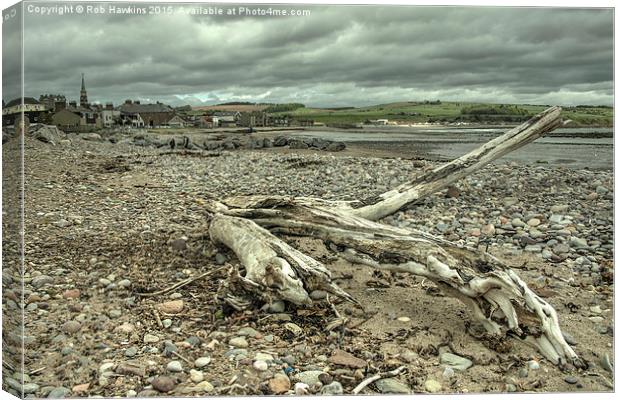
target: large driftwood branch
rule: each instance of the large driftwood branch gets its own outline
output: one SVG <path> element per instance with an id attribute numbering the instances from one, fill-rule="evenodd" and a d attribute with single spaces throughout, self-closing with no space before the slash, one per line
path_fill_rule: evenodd
<path id="1" fill-rule="evenodd" d="M 521 339 L 534 346 L 548 359 L 559 365 L 569 363 L 580 365 L 579 358 L 563 338 L 555 310 L 528 288 L 526 284 L 502 262 L 485 252 L 459 245 L 417 230 L 392 227 L 374 221 L 442 188 L 560 125 L 560 109 L 554 107 L 472 152 L 381 196 L 377 202 L 332 202 L 319 199 L 276 196 L 253 196 L 229 198 L 221 202 L 210 202 L 207 207 L 214 215 L 209 231 L 213 240 L 230 248 L 236 254 L 245 270 L 236 276 L 242 283 L 242 290 L 259 298 L 276 297 L 301 305 L 311 302 L 308 294 L 310 290 L 323 289 L 352 301 L 352 297 L 332 282 L 328 270 L 319 262 L 294 249 L 273 234 L 280 234 L 319 238 L 348 261 L 378 269 L 409 273 L 431 279 L 448 294 L 462 300 L 472 311 L 474 319 L 482 325 L 491 336 L 502 337 L 508 334 Z"/>
<path id="2" fill-rule="evenodd" d="M 376 197 L 365 201 L 366 205 L 353 211 L 357 215 L 367 219 L 376 220 L 391 215 L 403 207 L 441 190 L 458 180 L 474 172 L 493 161 L 537 139 L 546 133 L 551 131 L 561 124 L 560 114 L 561 110 L 559 107 L 552 107 L 539 114 L 525 123 L 490 141 L 467 154 L 418 177 Z"/>

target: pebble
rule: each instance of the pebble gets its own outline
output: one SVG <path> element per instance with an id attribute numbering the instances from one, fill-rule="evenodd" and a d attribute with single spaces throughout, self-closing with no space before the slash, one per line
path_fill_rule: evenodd
<path id="1" fill-rule="evenodd" d="M 321 390 L 321 394 L 324 395 L 340 395 L 344 393 L 344 391 L 343 387 L 341 383 L 337 381 L 334 381 L 331 383 L 323 386 Z"/>
<path id="2" fill-rule="evenodd" d="M 425 390 L 431 393 L 436 393 L 442 390 L 442 384 L 437 381 L 433 379 L 427 379 L 424 384 Z"/>
<path id="3" fill-rule="evenodd" d="M 376 380 L 375 384 L 378 390 L 382 393 L 405 394 L 409 394 L 410 390 L 409 386 L 396 379 L 392 378 L 386 378 L 384 379 Z"/>
<path id="4" fill-rule="evenodd" d="M 223 265 L 226 261 L 227 259 L 225 255 L 221 253 L 216 253 L 215 257 L 215 261 L 217 265 Z"/>
<path id="5" fill-rule="evenodd" d="M 399 317 L 396 319 L 400 322 L 409 322 L 412 320 L 408 317 Z"/>
<path id="6" fill-rule="evenodd" d="M 32 277 L 31 284 L 36 288 L 40 288 L 45 285 L 53 283 L 54 281 L 52 277 L 45 275 L 40 275 L 33 278 Z"/>
<path id="7" fill-rule="evenodd" d="M 295 395 L 299 396 L 306 395 L 310 393 L 310 388 L 307 384 L 300 382 L 298 382 L 294 385 L 294 389 Z"/>
<path id="8" fill-rule="evenodd" d="M 297 325 L 291 322 L 289 322 L 284 324 L 284 328 L 288 331 L 292 333 L 296 336 L 299 336 L 303 334 L 303 329 L 301 328 Z"/>
<path id="9" fill-rule="evenodd" d="M 168 363 L 166 369 L 171 372 L 181 372 L 183 371 L 183 367 L 181 363 L 181 362 L 175 360 Z"/>
<path id="10" fill-rule="evenodd" d="M 296 362 L 296 358 L 292 355 L 287 355 L 283 357 L 282 356 L 281 360 L 289 365 L 294 365 Z"/>
<path id="11" fill-rule="evenodd" d="M 103 363 L 99 368 L 99 374 L 103 374 L 105 372 L 114 368 L 115 364 L 116 363 L 110 362 L 106 362 L 108 363 Z"/>
<path id="12" fill-rule="evenodd" d="M 135 331 L 135 327 L 133 324 L 129 323 L 124 323 L 114 328 L 114 332 L 122 333 L 125 334 L 129 334 Z"/>
<path id="13" fill-rule="evenodd" d="M 540 369 L 540 367 L 539 363 L 535 360 L 531 360 L 529 361 L 528 362 L 528 366 L 530 370 L 536 370 Z"/>
<path id="14" fill-rule="evenodd" d="M 254 338 L 258 337 L 260 335 L 259 332 L 254 329 L 250 327 L 244 327 L 237 332 L 237 335 L 242 336 L 248 336 Z"/>
<path id="15" fill-rule="evenodd" d="M 587 248 L 588 246 L 587 242 L 585 239 L 574 237 L 576 236 L 572 236 L 569 242 L 571 247 L 579 249 L 580 248 Z"/>
<path id="16" fill-rule="evenodd" d="M 492 224 L 485 224 L 481 229 L 481 233 L 486 236 L 494 236 L 496 232 L 495 226 Z"/>
<path id="17" fill-rule="evenodd" d="M 72 387 L 72 392 L 75 393 L 82 393 L 87 392 L 90 386 L 90 383 L 85 383 L 83 384 L 79 384 Z"/>
<path id="18" fill-rule="evenodd" d="M 278 300 L 268 305 L 268 309 L 267 307 L 268 312 L 277 314 L 279 313 L 283 313 L 285 310 L 285 305 L 284 301 Z"/>
<path id="19" fill-rule="evenodd" d="M 118 285 L 118 287 L 125 289 L 129 288 L 131 285 L 131 281 L 127 279 L 122 279 L 124 280 L 119 281 L 117 285 Z"/>
<path id="20" fill-rule="evenodd" d="M 262 360 L 255 360 L 252 367 L 258 371 L 264 371 L 268 370 L 268 365 L 266 361 Z"/>
<path id="21" fill-rule="evenodd" d="M 445 367 L 443 371 L 442 375 L 445 379 L 449 379 L 455 376 L 455 372 L 453 368 L 449 367 Z"/>
<path id="22" fill-rule="evenodd" d="M 578 379 L 573 376 L 566 376 L 564 379 L 565 382 L 571 384 L 576 384 L 578 381 Z"/>
<path id="23" fill-rule="evenodd" d="M 254 357 L 254 360 L 269 361 L 273 361 L 273 356 L 269 354 L 265 353 L 258 352 Z"/>
<path id="24" fill-rule="evenodd" d="M 284 374 L 279 373 L 274 375 L 274 377 L 269 380 L 268 385 L 270 391 L 274 394 L 279 394 L 286 393 L 290 388 L 291 383 L 288 377 Z"/>
<path id="25" fill-rule="evenodd" d="M 35 383 L 25 383 L 22 387 L 22 389 L 24 394 L 29 394 L 34 393 L 39 390 L 39 385 Z"/>
<path id="26" fill-rule="evenodd" d="M 440 357 L 440 363 L 448 366 L 456 370 L 463 371 L 467 369 L 473 365 L 472 361 L 466 358 L 450 353 L 443 353 Z"/>
<path id="27" fill-rule="evenodd" d="M 204 376 L 203 372 L 193 369 L 191 369 L 190 372 L 190 380 L 195 383 L 199 383 L 203 381 L 204 381 Z"/>
<path id="28" fill-rule="evenodd" d="M 298 373 L 295 377 L 297 380 L 311 386 L 315 385 L 317 382 L 321 382 L 319 376 L 324 373 L 323 371 L 319 370 L 311 370 L 309 371 L 303 371 Z"/>
<path id="29" fill-rule="evenodd" d="M 564 338 L 568 344 L 573 346 L 578 344 L 576 340 L 573 336 L 566 332 L 562 332 Z"/>
<path id="30" fill-rule="evenodd" d="M 62 329 L 65 332 L 71 334 L 78 332 L 81 328 L 81 324 L 79 322 L 75 321 L 68 321 L 63 324 Z"/>
<path id="31" fill-rule="evenodd" d="M 160 392 L 166 393 L 172 391 L 175 387 L 176 385 L 173 379 L 169 377 L 165 376 L 157 376 L 150 384 L 154 387 L 153 388 Z"/>
<path id="32" fill-rule="evenodd" d="M 228 343 L 232 346 L 239 348 L 247 348 L 249 345 L 245 338 L 246 337 L 238 336 L 240 337 L 235 337 L 230 339 Z"/>
<path id="33" fill-rule="evenodd" d="M 71 289 L 69 290 L 68 290 L 63 293 L 63 297 L 66 299 L 75 299 L 80 297 L 80 290 L 78 289 Z"/>
<path id="34" fill-rule="evenodd" d="M 160 340 L 158 336 L 152 334 L 146 333 L 148 334 L 145 334 L 143 339 L 144 343 L 156 343 Z"/>
<path id="35" fill-rule="evenodd" d="M 213 391 L 214 387 L 212 383 L 208 381 L 203 381 L 194 386 L 193 390 L 197 392 L 205 392 L 209 393 Z"/>
<path id="36" fill-rule="evenodd" d="M 184 303 L 183 300 L 172 300 L 174 301 L 170 301 L 162 303 L 158 305 L 158 309 L 162 312 L 168 314 L 176 314 L 181 313 L 184 307 Z"/>
<path id="37" fill-rule="evenodd" d="M 531 218 L 533 219 L 528 220 L 527 224 L 532 227 L 536 227 L 540 225 L 541 223 L 540 219 L 536 218 Z"/>
<path id="38" fill-rule="evenodd" d="M 136 356 L 138 352 L 138 348 L 134 346 L 133 346 L 125 350 L 125 356 L 132 358 Z"/>
<path id="39" fill-rule="evenodd" d="M 67 388 L 63 387 L 55 387 L 55 388 L 51 390 L 47 396 L 47 398 L 64 398 L 70 394 L 71 390 Z"/>
<path id="40" fill-rule="evenodd" d="M 328 293 L 326 291 L 320 290 L 315 290 L 311 292 L 310 293 L 309 295 L 312 300 L 321 300 L 326 299 Z"/>
<path id="41" fill-rule="evenodd" d="M 367 362 L 345 351 L 341 350 L 335 350 L 329 360 L 331 363 L 348 367 L 353 368 L 364 368 L 367 366 Z"/>
<path id="42" fill-rule="evenodd" d="M 178 251 L 182 251 L 186 249 L 187 247 L 187 242 L 188 238 L 186 237 L 182 237 L 176 239 L 171 242 L 171 246 L 174 250 Z"/>
<path id="43" fill-rule="evenodd" d="M 201 357 L 195 360 L 194 365 L 198 368 L 202 368 L 206 366 L 211 362 L 211 358 L 207 356 L 203 357 Z"/>

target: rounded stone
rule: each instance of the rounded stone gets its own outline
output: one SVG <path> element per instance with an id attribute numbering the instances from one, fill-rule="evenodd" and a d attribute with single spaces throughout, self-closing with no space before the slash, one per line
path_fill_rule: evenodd
<path id="1" fill-rule="evenodd" d="M 246 348 L 249 346 L 247 340 L 244 338 L 246 337 L 234 337 L 229 340 L 229 345 L 239 348 Z"/>
<path id="2" fill-rule="evenodd" d="M 441 383 L 433 379 L 427 379 L 424 384 L 425 390 L 431 393 L 436 393 L 440 391 L 441 391 L 442 387 Z"/>
<path id="3" fill-rule="evenodd" d="M 331 383 L 324 386 L 321 390 L 321 394 L 324 395 L 340 395 L 344 393 L 344 390 L 342 386 L 339 382 L 335 381 Z"/>
<path id="4" fill-rule="evenodd" d="M 145 334 L 143 339 L 144 343 L 155 343 L 159 342 L 160 338 L 152 334 L 146 333 L 148 334 Z"/>
<path id="5" fill-rule="evenodd" d="M 575 384 L 579 381 L 578 380 L 576 377 L 572 376 L 566 376 L 564 379 L 565 382 L 571 384 Z"/>
<path id="6" fill-rule="evenodd" d="M 286 393 L 290 388 L 290 379 L 285 375 L 280 373 L 275 375 L 272 379 L 269 380 L 268 385 L 270 391 L 274 394 L 279 394 Z"/>
<path id="7" fill-rule="evenodd" d="M 190 379 L 195 383 L 199 383 L 203 381 L 204 381 L 204 376 L 203 372 L 193 369 L 191 369 L 190 372 Z"/>
<path id="8" fill-rule="evenodd" d="M 211 358 L 209 357 L 201 357 L 197 359 L 196 359 L 194 363 L 194 364 L 197 368 L 201 368 L 207 365 L 211 362 Z"/>
<path id="9" fill-rule="evenodd" d="M 183 371 L 183 367 L 181 363 L 181 362 L 175 360 L 168 363 L 166 369 L 171 372 L 181 372 Z"/>
<path id="10" fill-rule="evenodd" d="M 166 393 L 174 389 L 176 385 L 173 379 L 169 377 L 165 376 L 157 376 L 151 383 L 151 384 L 155 390 Z"/>
<path id="11" fill-rule="evenodd" d="M 266 361 L 262 360 L 255 360 L 252 367 L 258 371 L 265 371 L 268 369 L 268 365 Z"/>
<path id="12" fill-rule="evenodd" d="M 81 328 L 81 324 L 79 322 L 75 321 L 67 321 L 67 322 L 63 324 L 62 329 L 64 332 L 71 334 L 78 332 Z"/>

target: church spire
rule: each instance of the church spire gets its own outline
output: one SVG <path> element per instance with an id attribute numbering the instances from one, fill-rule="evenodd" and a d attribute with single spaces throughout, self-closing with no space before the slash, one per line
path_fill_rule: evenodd
<path id="1" fill-rule="evenodd" d="M 82 73 L 82 78 L 80 96 L 80 106 L 88 108 L 89 106 L 86 89 L 85 84 L 84 73 Z"/>

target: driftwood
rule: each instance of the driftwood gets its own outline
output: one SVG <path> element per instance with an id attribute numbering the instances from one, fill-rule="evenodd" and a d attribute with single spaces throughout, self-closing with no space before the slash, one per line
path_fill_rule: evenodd
<path id="1" fill-rule="evenodd" d="M 548 359 L 559 366 L 570 364 L 582 367 L 583 363 L 564 339 L 560 329 L 557 314 L 553 307 L 538 296 L 505 264 L 486 252 L 453 243 L 418 230 L 392 227 L 376 221 L 435 193 L 502 156 L 537 139 L 561 125 L 560 107 L 552 107 L 521 125 L 460 158 L 427 172 L 396 188 L 373 198 L 349 202 L 277 196 L 254 196 L 229 198 L 222 201 L 209 201 L 206 205 L 212 216 L 209 229 L 211 239 L 216 243 L 230 248 L 239 259 L 242 268 L 233 270 L 225 286 L 224 301 L 239 309 L 249 306 L 254 298 L 269 302 L 278 298 L 299 305 L 311 305 L 310 292 L 321 289 L 359 305 L 351 296 L 332 282 L 329 270 L 320 262 L 290 246 L 276 235 L 302 236 L 320 239 L 347 261 L 381 270 L 411 273 L 433 281 L 448 295 L 458 298 L 471 309 L 474 320 L 480 323 L 491 337 L 500 338 L 510 335 L 534 346 Z"/>

